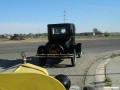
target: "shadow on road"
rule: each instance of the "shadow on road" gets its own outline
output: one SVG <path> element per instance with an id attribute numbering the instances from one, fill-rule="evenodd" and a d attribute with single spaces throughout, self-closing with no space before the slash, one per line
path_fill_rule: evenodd
<path id="1" fill-rule="evenodd" d="M 0 66 L 2 69 L 6 69 L 12 67 L 16 65 L 22 64 L 24 62 L 20 59 L 9 59 L 11 60 L 5 59 L 0 59 Z M 43 67 L 46 68 L 64 68 L 73 67 L 71 65 L 61 64 L 60 63 L 64 60 L 47 60 L 47 62 L 46 66 Z M 39 66 L 40 66 L 39 62 L 39 58 L 38 57 L 34 57 L 30 56 L 32 57 L 27 57 L 27 59 L 31 59 L 26 62 L 29 63 Z"/>
<path id="2" fill-rule="evenodd" d="M 64 61 L 63 59 L 52 59 L 48 58 L 50 59 L 46 59 L 46 65 L 42 67 L 47 68 L 65 68 L 72 67 L 72 65 L 71 65 L 60 63 Z"/>
<path id="3" fill-rule="evenodd" d="M 20 60 L 10 60 L 4 59 L 0 59 L 0 67 L 1 67 L 5 69 L 13 66 L 19 64 L 23 62 Z"/>
<path id="4" fill-rule="evenodd" d="M 4 69 L 6 69 L 16 65 L 22 64 L 24 62 L 20 59 L 9 59 L 11 60 L 5 59 L 0 59 L 0 67 Z M 39 66 L 38 58 L 31 57 L 27 57 L 28 59 L 32 59 L 30 60 L 28 60 L 27 63 L 29 63 Z"/>
<path id="5" fill-rule="evenodd" d="M 50 65 L 42 66 L 45 68 L 67 68 L 72 67 L 72 65 L 60 64 L 55 64 L 53 65 L 54 64 Z"/>

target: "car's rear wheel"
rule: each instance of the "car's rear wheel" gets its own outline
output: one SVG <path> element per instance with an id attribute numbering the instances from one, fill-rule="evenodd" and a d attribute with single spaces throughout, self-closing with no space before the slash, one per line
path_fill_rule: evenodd
<path id="1" fill-rule="evenodd" d="M 47 47 L 43 46 L 39 46 L 38 49 L 37 54 L 45 54 L 45 48 Z M 43 58 L 39 57 L 39 62 L 40 66 L 45 66 L 46 62 L 46 58 Z"/>
<path id="2" fill-rule="evenodd" d="M 87 86 L 82 89 L 84 90 L 96 90 L 94 88 L 90 86 Z"/>
<path id="3" fill-rule="evenodd" d="M 46 62 L 46 58 L 40 58 L 39 56 L 39 62 L 40 66 L 45 66 Z"/>
<path id="4" fill-rule="evenodd" d="M 78 54 L 78 58 L 81 58 L 82 52 L 81 52 L 79 53 Z"/>
<path id="5" fill-rule="evenodd" d="M 71 62 L 72 66 L 76 66 L 76 50 L 74 48 L 73 57 L 71 58 Z"/>

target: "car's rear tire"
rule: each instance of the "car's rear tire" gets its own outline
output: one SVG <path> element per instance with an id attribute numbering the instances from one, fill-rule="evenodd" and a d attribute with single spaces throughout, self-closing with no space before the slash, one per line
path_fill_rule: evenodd
<path id="1" fill-rule="evenodd" d="M 79 59 L 80 57 L 81 59 L 82 52 L 81 52 L 77 54 Z"/>
<path id="2" fill-rule="evenodd" d="M 44 46 L 39 46 L 37 52 L 37 54 L 45 54 L 46 47 Z M 46 62 L 46 58 L 43 58 L 39 57 L 39 62 L 40 66 L 45 66 Z"/>
<path id="3" fill-rule="evenodd" d="M 79 54 L 78 52 L 78 58 L 82 57 L 81 56 L 80 52 Z"/>
<path id="4" fill-rule="evenodd" d="M 82 89 L 84 90 L 96 90 L 94 88 L 90 86 L 87 86 Z"/>
<path id="5" fill-rule="evenodd" d="M 76 50 L 74 48 L 73 57 L 71 58 L 71 62 L 72 66 L 76 66 Z"/>
<path id="6" fill-rule="evenodd" d="M 46 58 L 40 58 L 39 56 L 39 62 L 40 66 L 45 66 L 46 62 Z"/>

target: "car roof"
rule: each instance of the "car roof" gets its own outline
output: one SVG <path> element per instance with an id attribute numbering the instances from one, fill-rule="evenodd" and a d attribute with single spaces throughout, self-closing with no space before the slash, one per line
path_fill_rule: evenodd
<path id="1" fill-rule="evenodd" d="M 60 23 L 56 24 L 48 24 L 48 26 L 63 26 L 74 25 L 73 23 Z"/>

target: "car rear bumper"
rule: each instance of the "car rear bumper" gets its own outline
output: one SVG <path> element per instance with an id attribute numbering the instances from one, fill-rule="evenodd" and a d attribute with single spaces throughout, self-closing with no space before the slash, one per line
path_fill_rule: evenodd
<path id="1" fill-rule="evenodd" d="M 41 58 L 72 58 L 74 54 L 37 54 L 36 56 L 40 57 Z"/>

